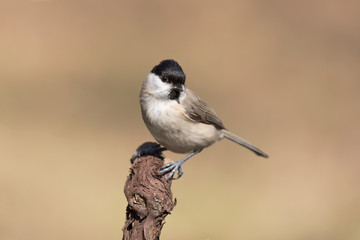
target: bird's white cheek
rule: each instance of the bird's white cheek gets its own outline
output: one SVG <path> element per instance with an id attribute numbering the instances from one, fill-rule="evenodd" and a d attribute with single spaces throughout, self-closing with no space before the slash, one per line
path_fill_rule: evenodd
<path id="1" fill-rule="evenodd" d="M 171 85 L 169 83 L 165 83 L 161 81 L 159 77 L 151 73 L 148 77 L 148 90 L 157 96 L 162 98 L 163 97 L 167 97 L 171 89 Z"/>
<path id="2" fill-rule="evenodd" d="M 149 76 L 150 80 L 149 78 L 149 85 L 148 85 L 150 89 L 154 91 L 155 90 L 159 89 L 163 87 L 161 83 L 162 83 L 160 79 L 159 79 L 155 76 L 156 77 L 152 76 Z"/>

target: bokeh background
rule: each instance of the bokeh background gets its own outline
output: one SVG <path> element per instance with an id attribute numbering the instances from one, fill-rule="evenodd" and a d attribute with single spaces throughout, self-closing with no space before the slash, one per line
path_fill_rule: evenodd
<path id="1" fill-rule="evenodd" d="M 228 141 L 221 141 L 184 164 L 184 176 L 173 184 L 173 191 L 178 203 L 172 214 L 168 216 L 162 234 L 162 239 L 228 239 L 275 240 L 302 239 L 353 240 L 360 239 L 360 173 L 359 150 L 360 126 L 360 22 L 358 1 L 280 1 L 199 1 L 183 0 L 179 1 L 21 0 L 10 1 L 2 0 L 0 6 L 0 238 L 4 240 L 51 239 L 121 239 L 125 215 L 126 200 L 123 195 L 123 187 L 130 165 L 130 156 L 141 143 L 153 140 L 142 121 L 138 101 L 140 86 L 147 73 L 162 59 L 173 58 L 180 62 L 187 76 L 187 86 L 192 89 L 215 109 L 227 128 L 254 143 L 270 155 L 270 159 L 263 159 Z M 166 152 L 167 157 L 177 160 L 184 156 Z"/>

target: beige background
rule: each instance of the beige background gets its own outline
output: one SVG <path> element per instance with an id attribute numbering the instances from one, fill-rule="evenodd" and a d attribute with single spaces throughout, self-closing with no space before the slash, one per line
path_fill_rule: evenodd
<path id="1" fill-rule="evenodd" d="M 187 76 L 187 86 L 196 92 L 215 109 L 227 128 L 254 143 L 270 155 L 270 159 L 262 159 L 225 139 L 184 164 L 185 175 L 172 186 L 178 204 L 164 226 L 162 239 L 224 239 L 279 240 L 300 239 L 353 240 L 360 239 L 360 176 L 359 172 L 360 102 L 360 29 L 359 4 L 355 1 L 175 1 L 170 1 L 17 0 L 0 1 L 0 237 L 4 240 L 51 239 L 121 239 L 126 203 L 123 194 L 123 185 L 128 173 L 130 157 L 140 143 L 153 139 L 142 122 L 138 101 L 138 94 L 143 79 L 155 64 L 166 58 L 174 58 L 181 64 Z M 183 156 L 166 152 L 166 156 L 178 161 Z"/>

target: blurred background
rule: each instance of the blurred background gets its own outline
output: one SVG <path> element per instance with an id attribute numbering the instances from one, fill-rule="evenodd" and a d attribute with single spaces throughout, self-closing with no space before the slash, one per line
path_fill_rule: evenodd
<path id="1" fill-rule="evenodd" d="M 247 139 L 270 155 L 270 159 L 264 159 L 228 141 L 221 141 L 184 164 L 185 175 L 173 184 L 173 192 L 179 203 L 168 218 L 162 232 L 162 239 L 230 239 L 273 240 L 304 239 L 351 240 L 360 239 L 360 165 L 358 153 L 360 133 L 360 31 L 359 2 L 334 0 L 326 1 L 230 1 L 182 1 L 19 0 L 11 1 L 1 0 L 0 6 L 0 238 L 4 240 L 51 239 L 121 239 L 126 205 L 123 189 L 130 165 L 129 159 L 141 142 L 154 141 L 142 121 L 138 101 L 142 81 L 154 65 L 167 58 L 177 59 L 187 75 L 187 85 L 215 109 L 227 128 Z M 167 157 L 177 160 L 184 156 L 165 152 Z"/>

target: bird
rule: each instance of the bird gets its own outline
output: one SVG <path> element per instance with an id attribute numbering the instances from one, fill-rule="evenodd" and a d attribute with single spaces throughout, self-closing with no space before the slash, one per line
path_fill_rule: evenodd
<path id="1" fill-rule="evenodd" d="M 171 162 L 163 165 L 159 172 L 159 176 L 170 172 L 168 179 L 174 180 L 180 178 L 184 172 L 181 167 L 186 161 L 219 140 L 225 138 L 234 142 L 252 151 L 260 157 L 268 158 L 268 155 L 249 142 L 226 129 L 222 122 L 211 107 L 203 101 L 191 90 L 185 86 L 186 75 L 178 62 L 172 59 L 165 59 L 155 66 L 151 70 L 143 81 L 140 93 L 140 105 L 143 120 L 148 130 L 156 140 L 164 148 L 158 148 L 162 150 L 169 150 L 173 152 L 183 154 L 188 153 L 185 157 L 180 160 Z M 173 176 L 177 171 L 177 177 Z"/>

